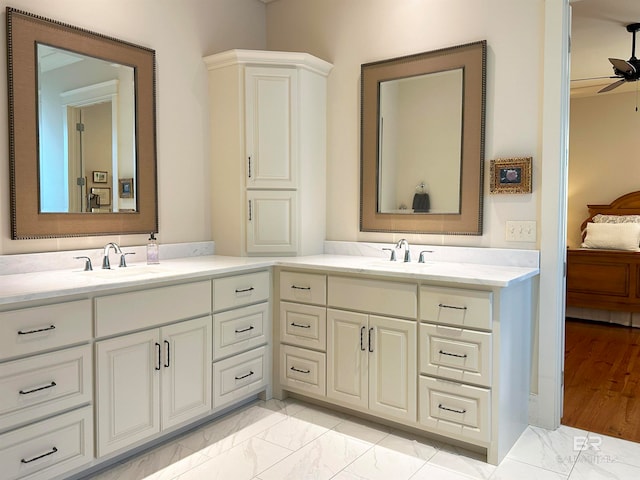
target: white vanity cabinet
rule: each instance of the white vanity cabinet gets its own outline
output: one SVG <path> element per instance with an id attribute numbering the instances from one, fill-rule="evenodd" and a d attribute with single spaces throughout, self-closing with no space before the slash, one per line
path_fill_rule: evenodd
<path id="1" fill-rule="evenodd" d="M 211 409 L 211 367 L 212 353 L 211 280 L 104 296 L 96 298 L 96 331 L 120 336 L 98 340 L 95 344 L 97 380 L 96 391 L 97 453 L 99 457 L 109 454 L 146 439 L 162 431 L 209 413 Z"/>
<path id="2" fill-rule="evenodd" d="M 271 350 L 270 346 L 271 334 L 270 272 L 265 270 L 257 272 L 231 276 L 213 280 L 214 301 L 213 364 L 213 409 L 219 410 L 261 391 L 270 389 L 271 381 Z"/>
<path id="3" fill-rule="evenodd" d="M 331 67 L 329 63 L 307 54 L 242 50 L 232 50 L 204 58 L 209 71 L 210 108 L 212 124 L 212 188 L 213 196 L 212 217 L 213 231 L 225 233 L 216 238 L 216 252 L 225 255 L 301 255 L 322 253 L 325 234 L 326 78 Z"/>
<path id="4" fill-rule="evenodd" d="M 92 336 L 92 316 L 90 299 L 80 299 L 0 312 L 0 452 L 1 478 L 9 480 L 23 478 L 48 480 L 93 461 L 93 384 L 91 348 L 89 344 Z"/>
<path id="5" fill-rule="evenodd" d="M 328 337 L 327 356 L 327 397 L 338 403 L 368 410 L 377 415 L 412 422 L 417 420 L 417 367 L 416 363 L 417 329 L 415 314 L 417 307 L 417 286 L 413 284 L 330 276 L 328 280 L 328 302 L 333 308 L 327 310 Z M 381 313 L 385 316 L 367 313 Z M 395 315 L 402 318 L 386 316 Z"/>
<path id="6" fill-rule="evenodd" d="M 482 280 L 462 283 L 354 274 L 340 274 L 320 270 L 308 271 L 282 267 L 277 273 L 280 292 L 279 356 L 278 381 L 275 391 L 279 397 L 289 392 L 314 398 L 367 415 L 384 419 L 486 449 L 488 463 L 498 464 L 528 425 L 528 409 L 530 385 L 532 322 L 532 282 L 527 279 L 500 286 L 483 284 Z M 321 322 L 326 322 L 326 338 Z"/>

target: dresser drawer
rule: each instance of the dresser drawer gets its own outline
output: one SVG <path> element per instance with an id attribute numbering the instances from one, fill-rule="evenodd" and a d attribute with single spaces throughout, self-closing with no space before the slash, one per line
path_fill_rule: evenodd
<path id="1" fill-rule="evenodd" d="M 429 322 L 447 324 L 457 326 L 490 330 L 492 319 L 492 292 L 441 287 L 420 286 L 420 319 Z"/>
<path id="2" fill-rule="evenodd" d="M 316 306 L 284 302 L 280 302 L 280 338 L 282 342 L 302 347 L 311 348 L 319 350 L 326 350 L 326 308 Z"/>
<path id="3" fill-rule="evenodd" d="M 8 433 L 0 436 L 0 464 L 2 468 L 2 480 L 11 480 L 26 477 L 30 480 L 49 480 L 66 472 L 86 464 L 93 460 L 93 430 L 92 411 L 91 407 L 84 407 Z"/>
<path id="4" fill-rule="evenodd" d="M 326 395 L 326 355 L 322 353 L 286 345 L 282 345 L 280 352 L 280 382 L 282 387 L 295 391 L 310 393 L 322 396 Z"/>
<path id="5" fill-rule="evenodd" d="M 211 285 L 210 281 L 197 282 L 170 286 L 100 297 L 95 298 L 96 316 L 96 337 L 102 337 L 152 327 L 184 319 L 193 318 L 209 314 L 211 310 Z"/>
<path id="6" fill-rule="evenodd" d="M 90 299 L 76 301 L 10 311 L 0 313 L 0 359 L 9 358 L 88 341 L 92 336 L 92 315 Z"/>
<path id="7" fill-rule="evenodd" d="M 490 390 L 486 389 L 423 376 L 420 376 L 419 383 L 420 424 L 435 432 L 455 436 L 460 439 L 484 442 L 489 441 L 491 429 L 490 420 Z"/>
<path id="8" fill-rule="evenodd" d="M 290 301 L 308 303 L 320 305 L 325 305 L 327 296 L 326 291 L 326 275 L 284 271 L 280 273 L 280 299 Z"/>
<path id="9" fill-rule="evenodd" d="M 92 359 L 90 345 L 83 346 L 0 364 L 0 431 L 26 422 L 90 402 L 92 397 Z"/>
<path id="10" fill-rule="evenodd" d="M 328 280 L 328 304 L 333 307 L 355 310 L 397 317 L 404 317 L 413 319 L 417 318 L 417 286 L 413 284 L 376 280 L 330 276 Z"/>
<path id="11" fill-rule="evenodd" d="M 242 352 L 266 343 L 270 337 L 269 302 L 248 306 L 214 315 L 213 352 L 214 361 L 230 355 Z"/>
<path id="12" fill-rule="evenodd" d="M 213 384 L 214 408 L 219 408 L 256 393 L 264 389 L 269 384 L 269 371 L 268 350 L 265 346 L 213 363 Z"/>
<path id="13" fill-rule="evenodd" d="M 421 322 L 419 351 L 420 359 L 420 373 L 486 386 L 491 386 L 491 333 L 430 324 Z"/>
<path id="14" fill-rule="evenodd" d="M 270 275 L 268 271 L 263 271 L 254 273 L 239 275 L 217 279 L 214 280 L 214 310 L 218 311 L 251 304 L 268 300 L 270 295 Z"/>

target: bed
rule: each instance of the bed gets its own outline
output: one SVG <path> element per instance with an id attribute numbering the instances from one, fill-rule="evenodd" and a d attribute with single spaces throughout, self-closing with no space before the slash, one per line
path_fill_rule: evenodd
<path id="1" fill-rule="evenodd" d="M 608 205 L 588 205 L 589 216 L 581 225 L 583 236 L 583 246 L 588 248 L 571 249 L 567 250 L 567 271 L 566 294 L 567 316 L 612 322 L 640 327 L 640 253 L 639 249 L 640 231 L 640 190 L 619 197 Z M 597 241 L 599 236 L 606 237 L 604 241 Z M 630 225 L 625 227 L 613 227 L 622 224 Z M 598 226 L 599 223 L 611 226 Z"/>

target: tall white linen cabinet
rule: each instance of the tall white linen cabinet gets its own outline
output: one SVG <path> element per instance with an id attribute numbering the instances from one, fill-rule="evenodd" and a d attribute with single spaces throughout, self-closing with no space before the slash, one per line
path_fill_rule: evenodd
<path id="1" fill-rule="evenodd" d="M 209 71 L 209 93 L 210 97 L 212 170 L 212 226 L 217 254 L 238 256 L 267 255 L 305 255 L 323 253 L 326 221 L 326 80 L 332 64 L 305 53 L 244 50 L 230 50 L 204 58 Z"/>

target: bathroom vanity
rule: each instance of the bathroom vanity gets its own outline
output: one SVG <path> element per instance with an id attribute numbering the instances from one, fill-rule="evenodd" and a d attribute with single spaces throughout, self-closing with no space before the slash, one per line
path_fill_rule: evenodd
<path id="1" fill-rule="evenodd" d="M 532 321 L 532 283 L 538 269 L 434 262 L 430 264 L 391 264 L 379 258 L 335 255 L 275 259 L 207 256 L 168 260 L 152 266 L 134 264 L 126 269 L 86 272 L 77 269 L 0 276 L 0 459 L 6 479 L 63 479 L 112 462 L 222 413 L 258 395 L 281 398 L 293 394 L 397 425 L 415 429 L 486 450 L 489 463 L 498 463 L 527 425 Z"/>

